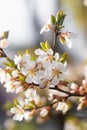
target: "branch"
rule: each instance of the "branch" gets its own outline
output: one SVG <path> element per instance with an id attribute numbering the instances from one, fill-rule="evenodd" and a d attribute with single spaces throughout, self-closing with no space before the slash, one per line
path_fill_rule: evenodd
<path id="1" fill-rule="evenodd" d="M 55 104 L 59 102 L 56 102 L 58 101 L 51 103 L 41 106 L 36 107 L 38 106 L 34 107 L 36 108 L 25 109 L 25 110 L 29 110 L 40 109 L 44 107 L 51 107 Z"/>
<path id="2" fill-rule="evenodd" d="M 68 95 L 68 97 L 74 96 L 75 97 L 81 97 L 85 96 L 85 94 L 75 93 L 71 93 L 62 89 L 59 88 L 57 84 L 54 88 L 50 88 L 48 89 L 56 90 Z M 28 85 L 33 85 L 39 87 L 39 85 L 34 83 Z M 39 89 L 45 89 L 46 87 L 42 88 Z"/>
<path id="3" fill-rule="evenodd" d="M 53 47 L 54 55 L 56 51 L 56 44 L 57 36 L 56 32 L 54 32 L 54 36 Z"/>
<path id="4" fill-rule="evenodd" d="M 75 93 L 71 93 L 67 91 L 60 89 L 56 84 L 55 88 L 51 88 L 49 89 L 56 90 L 57 90 L 68 95 L 68 97 L 74 96 L 77 97 L 83 97 L 84 95 L 83 94 Z"/>

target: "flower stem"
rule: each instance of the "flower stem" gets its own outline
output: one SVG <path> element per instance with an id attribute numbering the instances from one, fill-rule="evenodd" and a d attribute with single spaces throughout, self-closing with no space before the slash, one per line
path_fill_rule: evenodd
<path id="1" fill-rule="evenodd" d="M 55 54 L 56 51 L 56 47 L 57 35 L 55 31 L 54 33 L 54 37 L 53 46 L 53 50 Z"/>

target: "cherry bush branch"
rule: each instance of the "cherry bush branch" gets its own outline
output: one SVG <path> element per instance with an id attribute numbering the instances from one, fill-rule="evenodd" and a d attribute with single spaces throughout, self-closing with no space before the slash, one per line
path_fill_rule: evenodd
<path id="1" fill-rule="evenodd" d="M 41 30 L 40 33 L 41 34 L 45 32 L 52 31 L 54 34 L 54 36 L 52 48 L 51 49 L 50 44 L 48 41 L 40 43 L 40 48 L 39 48 L 34 51 L 34 55 L 30 54 L 28 50 L 27 49 L 24 53 L 16 54 L 13 59 L 7 56 L 3 49 L 7 46 L 8 31 L 3 33 L 0 38 L 0 58 L 4 58 L 7 60 L 3 63 L 4 67 L 0 69 L 0 81 L 3 86 L 6 90 L 7 94 L 8 93 L 16 94 L 16 98 L 13 99 L 13 103 L 9 105 L 8 106 L 9 109 L 11 114 L 13 114 L 13 119 L 18 121 L 22 121 L 24 119 L 28 121 L 29 121 L 37 114 L 39 118 L 40 117 L 43 118 L 50 115 L 51 111 L 56 111 L 60 112 L 61 111 L 64 115 L 70 109 L 73 104 L 72 98 L 76 96 L 76 103 L 78 100 L 77 109 L 78 110 L 79 110 L 86 106 L 87 106 L 87 75 L 85 72 L 84 78 L 81 83 L 81 85 L 78 84 L 74 82 L 68 82 L 66 81 L 67 61 L 67 54 L 65 51 L 61 56 L 59 53 L 57 49 L 59 44 L 67 45 L 70 49 L 72 46 L 72 42 L 71 40 L 72 32 L 67 31 L 65 32 L 61 30 L 64 28 L 64 20 L 66 16 L 66 15 L 61 9 L 57 14 L 56 16 L 51 15 L 47 22 Z M 38 109 L 39 111 L 38 115 L 37 113 Z M 57 42 L 60 41 L 60 43 Z"/>

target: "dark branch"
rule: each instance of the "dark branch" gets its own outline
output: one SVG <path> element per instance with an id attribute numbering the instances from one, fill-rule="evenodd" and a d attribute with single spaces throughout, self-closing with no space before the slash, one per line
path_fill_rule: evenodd
<path id="1" fill-rule="evenodd" d="M 81 97 L 86 96 L 84 94 L 76 93 L 72 93 L 59 88 L 57 84 L 54 88 L 50 88 L 48 89 L 56 90 L 68 95 L 68 97 L 74 96 L 75 97 Z M 39 87 L 39 85 L 34 83 L 28 85 L 33 85 Z M 42 88 L 39 89 L 45 89 L 46 87 Z"/>
<path id="2" fill-rule="evenodd" d="M 73 96 L 79 97 L 77 96 L 81 97 L 85 96 L 84 95 L 77 93 L 71 93 L 67 91 L 60 89 L 56 84 L 55 88 L 51 88 L 49 89 L 56 90 L 57 90 L 68 95 L 68 97 Z"/>
<path id="3" fill-rule="evenodd" d="M 52 103 L 51 103 L 41 106 L 36 107 L 38 106 L 34 107 L 36 108 L 25 109 L 25 110 L 29 110 L 40 109 L 46 107 L 51 107 L 55 104 L 59 102 L 54 102 Z"/>

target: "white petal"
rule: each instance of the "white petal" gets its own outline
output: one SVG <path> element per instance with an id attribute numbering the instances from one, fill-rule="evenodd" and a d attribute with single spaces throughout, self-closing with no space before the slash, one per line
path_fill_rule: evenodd
<path id="1" fill-rule="evenodd" d="M 63 102 L 59 102 L 58 104 L 58 108 L 57 106 L 56 110 L 59 110 L 63 112 L 64 113 L 66 113 L 68 111 L 68 107 L 67 103 Z"/>
<path id="2" fill-rule="evenodd" d="M 14 115 L 13 120 L 20 121 L 24 120 L 23 119 L 23 115 L 19 114 L 15 114 L 17 115 Z"/>
<path id="3" fill-rule="evenodd" d="M 44 55 L 46 53 L 44 51 L 40 49 L 36 49 L 35 52 L 36 55 Z"/>
<path id="4" fill-rule="evenodd" d="M 25 67 L 27 70 L 35 67 L 36 64 L 35 61 L 28 61 L 25 65 Z"/>
<path id="5" fill-rule="evenodd" d="M 32 77 L 30 77 L 29 74 L 26 78 L 26 82 L 31 84 L 32 82 Z"/>
<path id="6" fill-rule="evenodd" d="M 40 115 L 42 117 L 43 117 L 47 116 L 48 112 L 49 111 L 45 108 L 41 110 Z"/>
<path id="7" fill-rule="evenodd" d="M 45 26 L 41 28 L 40 34 L 45 33 L 43 32 L 48 32 L 50 29 L 49 30 L 48 25 L 45 25 Z"/>
<path id="8" fill-rule="evenodd" d="M 26 68 L 22 67 L 21 69 L 21 73 L 24 75 L 27 75 L 28 74 L 28 70 Z"/>
<path id="9" fill-rule="evenodd" d="M 55 53 L 54 58 L 57 60 L 59 60 L 59 53 Z"/>
<path id="10" fill-rule="evenodd" d="M 30 112 L 25 112 L 24 115 L 25 120 L 26 120 L 30 121 L 33 117 Z"/>
<path id="11" fill-rule="evenodd" d="M 12 71 L 12 77 L 16 78 L 17 76 L 18 78 L 18 72 L 19 71 L 16 70 Z"/>
<path id="12" fill-rule="evenodd" d="M 50 68 L 51 66 L 51 62 L 47 60 L 48 61 L 44 61 L 43 64 L 44 69 L 45 68 L 49 68 L 48 67 Z"/>
<path id="13" fill-rule="evenodd" d="M 66 45 L 69 47 L 67 48 L 72 48 L 72 43 L 70 39 L 66 37 L 65 36 L 66 40 Z"/>
<path id="14" fill-rule="evenodd" d="M 66 70 L 63 64 L 59 62 L 58 64 L 58 68 L 61 72 L 65 72 Z"/>
<path id="15" fill-rule="evenodd" d="M 32 88 L 30 88 L 25 91 L 25 96 L 28 98 L 34 98 L 36 95 L 36 90 Z"/>
<path id="16" fill-rule="evenodd" d="M 35 76 L 32 78 L 32 82 L 36 84 L 39 84 L 40 80 L 41 79 Z"/>
<path id="17" fill-rule="evenodd" d="M 52 81 L 53 86 L 54 85 L 57 85 L 59 83 L 59 79 L 56 77 L 54 77 Z"/>
<path id="18" fill-rule="evenodd" d="M 76 90 L 78 87 L 78 85 L 73 82 L 72 83 L 70 87 L 70 88 Z"/>
<path id="19" fill-rule="evenodd" d="M 28 54 L 24 54 L 22 58 L 24 58 L 22 59 L 26 61 L 30 59 L 30 55 Z"/>
<path id="20" fill-rule="evenodd" d="M 51 49 L 50 48 L 47 52 L 47 54 L 52 55 L 53 55 L 53 50 Z"/>
<path id="21" fill-rule="evenodd" d="M 12 113 L 16 113 L 17 109 L 18 108 L 14 107 L 10 109 L 11 114 Z"/>
<path id="22" fill-rule="evenodd" d="M 42 78 L 44 77 L 44 71 L 42 70 L 38 70 L 40 71 L 37 71 L 36 75 L 37 77 Z"/>
<path id="23" fill-rule="evenodd" d="M 58 62 L 53 60 L 52 63 L 52 68 L 58 68 L 58 64 L 60 64 Z"/>
<path id="24" fill-rule="evenodd" d="M 64 80 L 65 78 L 65 74 L 60 74 L 59 76 L 59 80 Z"/>

